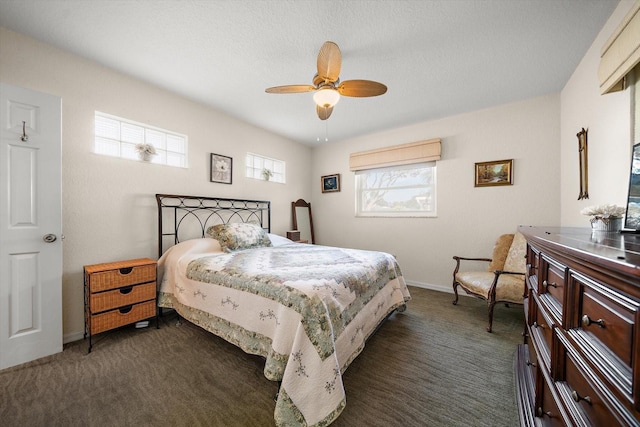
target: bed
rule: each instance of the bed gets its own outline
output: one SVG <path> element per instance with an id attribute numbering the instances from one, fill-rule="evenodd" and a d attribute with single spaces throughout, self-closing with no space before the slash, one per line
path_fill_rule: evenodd
<path id="1" fill-rule="evenodd" d="M 274 414 L 275 424 L 279 426 L 327 426 L 339 416 L 347 403 L 341 374 L 362 351 L 366 341 L 393 311 L 403 311 L 410 295 L 395 258 L 388 253 L 298 243 L 270 233 L 271 211 L 269 201 L 229 199 L 157 194 L 159 249 L 159 307 L 173 309 L 183 318 L 241 348 L 244 352 L 261 356 L 265 359 L 264 376 L 279 383 Z"/>

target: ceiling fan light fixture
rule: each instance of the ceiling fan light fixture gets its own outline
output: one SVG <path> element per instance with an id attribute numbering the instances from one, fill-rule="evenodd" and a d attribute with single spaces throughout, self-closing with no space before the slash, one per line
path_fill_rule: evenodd
<path id="1" fill-rule="evenodd" d="M 313 96 L 314 101 L 318 106 L 323 107 L 332 107 L 337 104 L 340 98 L 340 95 L 338 91 L 332 88 L 326 87 L 328 88 L 322 88 L 316 91 L 316 92 Z"/>

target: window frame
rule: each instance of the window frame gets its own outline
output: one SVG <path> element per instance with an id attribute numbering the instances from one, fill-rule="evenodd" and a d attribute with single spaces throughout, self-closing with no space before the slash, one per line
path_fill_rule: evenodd
<path id="1" fill-rule="evenodd" d="M 188 169 L 188 136 L 180 133 L 98 111 L 94 111 L 94 153 L 101 155 L 129 160 L 140 160 L 134 148 L 137 143 L 143 143 L 153 145 L 157 154 L 151 157 L 149 163 Z M 98 124 L 100 119 L 117 122 L 118 130 L 118 136 L 99 135 Z M 129 140 L 123 134 L 123 127 L 135 128 L 143 134 L 142 139 L 136 142 Z M 102 150 L 98 147 L 100 143 L 110 144 L 117 149 L 110 153 L 106 150 Z M 172 138 L 180 149 L 172 149 L 168 147 Z M 170 157 L 178 160 L 178 164 L 168 161 Z"/>
<path id="2" fill-rule="evenodd" d="M 435 161 L 430 161 L 406 165 L 392 166 L 355 171 L 355 217 L 384 217 L 407 218 L 417 217 L 418 218 L 437 218 L 437 165 Z M 363 195 L 363 191 L 373 191 L 370 189 L 364 189 L 360 187 L 364 177 L 374 173 L 413 170 L 423 169 L 424 168 L 431 168 L 431 184 L 426 186 L 417 185 L 411 186 L 404 185 L 404 186 L 395 187 L 396 190 L 407 190 L 424 189 L 432 194 L 432 209 L 426 210 L 404 210 L 400 211 L 388 210 L 376 210 L 364 211 L 362 205 Z M 380 187 L 380 189 L 394 189 L 393 185 L 392 187 Z"/>
<path id="3" fill-rule="evenodd" d="M 247 152 L 245 155 L 245 177 L 249 179 L 263 180 L 282 184 L 286 184 L 286 161 L 269 157 L 259 154 L 251 152 Z M 269 179 L 265 179 L 262 172 L 265 168 L 270 169 L 264 164 L 270 165 L 272 174 Z M 255 166 L 257 160 L 262 166 Z M 249 157 L 251 157 L 251 165 L 249 165 L 250 162 Z M 281 167 L 281 171 L 275 170 Z"/>

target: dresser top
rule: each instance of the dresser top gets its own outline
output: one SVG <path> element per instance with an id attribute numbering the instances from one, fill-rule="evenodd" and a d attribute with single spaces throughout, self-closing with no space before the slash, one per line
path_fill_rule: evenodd
<path id="1" fill-rule="evenodd" d="M 530 226 L 520 226 L 519 231 L 529 239 L 549 249 L 563 253 L 567 253 L 576 258 L 590 263 L 621 271 L 638 279 L 637 283 L 640 287 L 640 234 L 594 231 L 589 228 Z"/>

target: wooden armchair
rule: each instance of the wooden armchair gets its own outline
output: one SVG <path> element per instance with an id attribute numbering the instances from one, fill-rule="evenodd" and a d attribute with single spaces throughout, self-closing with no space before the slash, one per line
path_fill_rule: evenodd
<path id="1" fill-rule="evenodd" d="M 493 309 L 496 303 L 501 302 L 518 304 L 522 305 L 526 291 L 524 280 L 526 265 L 525 255 L 526 251 L 526 239 L 519 233 L 514 234 L 505 234 L 499 237 L 494 247 L 492 258 L 467 258 L 456 256 L 452 258 L 457 262 L 453 274 L 453 288 L 455 295 L 454 306 L 458 301 L 458 286 L 462 287 L 466 293 L 487 301 L 489 321 L 487 331 L 492 332 Z M 488 270 L 482 271 L 460 271 L 460 267 L 463 260 L 472 261 L 484 261 L 489 262 Z"/>

